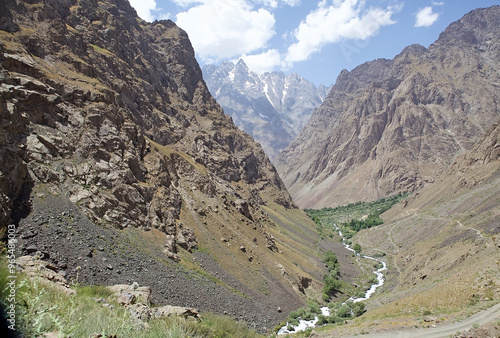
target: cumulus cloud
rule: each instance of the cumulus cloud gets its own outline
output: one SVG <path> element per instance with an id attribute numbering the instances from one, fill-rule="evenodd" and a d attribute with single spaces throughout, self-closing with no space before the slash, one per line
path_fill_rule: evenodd
<path id="1" fill-rule="evenodd" d="M 280 66 L 281 62 L 281 57 L 279 53 L 276 49 L 271 49 L 267 51 L 259 54 L 253 55 L 246 55 L 240 56 L 251 70 L 259 74 L 266 72 L 270 72 L 276 69 L 277 66 Z"/>
<path id="2" fill-rule="evenodd" d="M 131 5 L 136 11 L 139 17 L 144 20 L 151 22 L 154 20 L 154 16 L 151 12 L 157 10 L 156 4 L 155 0 L 129 0 L 129 1 Z"/>
<path id="3" fill-rule="evenodd" d="M 416 17 L 415 27 L 428 27 L 435 23 L 440 15 L 437 13 L 433 13 L 433 8 L 428 6 L 421 9 L 417 12 Z"/>
<path id="4" fill-rule="evenodd" d="M 281 5 L 287 5 L 292 7 L 297 6 L 301 4 L 301 0 L 279 0 L 281 1 L 275 0 L 254 0 L 253 2 L 257 4 L 262 4 L 265 6 L 271 7 L 272 8 L 276 8 Z"/>
<path id="5" fill-rule="evenodd" d="M 254 9 L 252 5 L 245 0 L 205 0 L 197 3 L 185 11 L 177 14 L 176 23 L 187 32 L 198 56 L 205 62 L 216 62 L 220 60 L 258 51 L 266 46 L 267 42 L 275 35 L 274 25 L 275 21 L 274 15 L 264 8 Z M 191 0 L 178 0 L 184 3 L 195 3 Z"/>
<path id="6" fill-rule="evenodd" d="M 391 7 L 386 9 L 370 7 L 366 10 L 364 1 L 350 0 L 335 0 L 332 2 L 323 0 L 314 11 L 310 12 L 294 32 L 293 35 L 297 41 L 290 46 L 285 57 L 285 64 L 289 66 L 296 62 L 307 60 L 312 54 L 320 51 L 323 46 L 332 43 L 337 43 L 347 39 L 364 40 L 378 33 L 381 27 L 396 23 L 391 18 L 397 8 Z"/>

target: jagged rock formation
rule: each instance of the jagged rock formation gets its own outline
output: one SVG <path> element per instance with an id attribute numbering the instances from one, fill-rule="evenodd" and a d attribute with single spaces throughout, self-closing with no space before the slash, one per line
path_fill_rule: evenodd
<path id="1" fill-rule="evenodd" d="M 500 80 L 500 41 L 496 32 L 500 26 L 500 7 L 475 10 L 450 25 L 428 49 L 415 44 L 406 48 L 392 60 L 381 59 L 366 63 L 349 72 L 343 71 L 322 106 L 313 115 L 309 123 L 292 143 L 276 160 L 277 167 L 296 202 L 303 207 L 329 206 L 364 200 L 371 200 L 400 191 L 413 191 L 434 180 L 437 174 L 444 171 L 455 156 L 470 149 L 490 125 L 499 120 Z"/>
<path id="2" fill-rule="evenodd" d="M 72 202 L 79 204 L 95 222 L 107 222 L 120 227 L 156 228 L 176 237 L 180 233 L 175 221 L 179 218 L 183 194 L 187 195 L 179 181 L 184 180 L 210 198 L 223 191 L 245 199 L 255 209 L 262 201 L 261 193 L 266 187 L 275 191 L 281 204 L 290 207 L 292 203 L 274 169 L 260 149 L 246 136 L 238 131 L 217 105 L 206 89 L 186 35 L 169 21 L 143 25 L 129 14 L 132 10 L 126 2 L 107 8 L 105 3 L 95 7 L 85 2 L 76 2 L 72 7 L 62 7 L 54 14 L 52 7 L 39 4 L 41 8 L 26 12 L 26 17 L 33 17 L 33 27 L 25 26 L 18 31 L 19 39 L 4 32 L 2 94 L 2 118 L 9 129 L 2 129 L 4 142 L 12 150 L 2 163 L 13 167 L 5 170 L 7 181 L 4 196 L 17 198 L 26 182 L 45 183 L 60 192 L 65 191 Z M 231 186 L 231 181 L 246 184 L 243 195 Z M 205 167 L 205 174 L 195 170 L 196 165 Z M 143 39 L 135 41 L 134 35 L 143 35 Z"/>
<path id="3" fill-rule="evenodd" d="M 153 287 L 156 303 L 170 302 L 174 305 L 195 306 L 201 310 L 224 311 L 256 323 L 261 330 L 285 315 L 271 310 L 281 306 L 285 313 L 301 305 L 305 298 L 296 288 L 300 276 L 321 279 L 323 266 L 317 254 L 308 254 L 306 259 L 299 259 L 319 241 L 312 224 L 297 210 L 276 171 L 258 144 L 235 126 L 209 93 L 186 33 L 170 21 L 143 22 L 125 0 L 68 0 L 19 2 L 7 0 L 0 2 L 0 200 L 0 225 L 16 224 L 19 254 L 39 253 L 70 279 L 91 283 L 115 284 L 136 282 Z M 307 235 L 293 238 L 280 230 L 298 222 L 313 229 Z M 284 277 L 273 267 L 276 262 L 285 267 L 289 273 Z M 289 212 L 293 215 L 293 222 L 277 215 Z M 201 296 L 198 282 L 208 287 Z M 244 302 L 247 312 L 237 312 Z M 211 262 L 207 267 L 195 259 Z M 217 241 L 222 237 L 228 238 L 227 243 Z"/>
<path id="4" fill-rule="evenodd" d="M 251 135 L 256 141 L 260 143 L 268 156 L 272 159 L 289 144 L 307 122 L 313 110 L 321 105 L 330 88 L 323 85 L 317 87 L 312 83 L 294 73 L 286 76 L 283 72 L 266 73 L 259 75 L 250 70 L 241 58 L 236 64 L 229 62 L 223 62 L 220 66 L 206 65 L 202 69 L 208 88 L 219 104 L 223 107 L 224 111 L 232 117 L 236 125 Z"/>

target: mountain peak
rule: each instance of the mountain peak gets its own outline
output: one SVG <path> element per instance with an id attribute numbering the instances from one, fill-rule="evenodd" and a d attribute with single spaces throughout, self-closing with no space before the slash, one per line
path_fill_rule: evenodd
<path id="1" fill-rule="evenodd" d="M 204 67 L 203 72 L 210 91 L 221 105 L 226 113 L 230 115 L 239 127 L 250 134 L 258 142 L 263 146 L 265 152 L 272 158 L 287 146 L 300 129 L 307 121 L 313 109 L 319 106 L 327 93 L 328 88 L 317 88 L 310 82 L 294 73 L 287 76 L 282 72 L 268 72 L 258 76 L 248 68 L 242 58 L 236 65 L 231 64 L 232 68 L 224 63 L 219 66 L 219 70 L 225 69 L 229 71 L 219 71 L 211 67 Z"/>
<path id="2" fill-rule="evenodd" d="M 242 69 L 243 69 L 247 71 L 249 71 L 249 69 L 247 65 L 246 64 L 243 59 L 240 58 L 236 64 L 236 67 Z"/>

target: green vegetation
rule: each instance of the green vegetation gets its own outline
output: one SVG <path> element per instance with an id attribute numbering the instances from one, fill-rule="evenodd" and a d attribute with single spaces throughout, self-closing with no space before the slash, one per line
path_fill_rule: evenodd
<path id="1" fill-rule="evenodd" d="M 360 244 L 359 243 L 355 243 L 352 248 L 353 248 L 353 250 L 357 251 L 355 252 L 359 254 L 362 250 L 362 248 Z"/>
<path id="2" fill-rule="evenodd" d="M 326 236 L 333 237 L 337 231 L 337 227 L 341 230 L 345 239 L 348 244 L 352 244 L 350 240 L 358 231 L 372 227 L 384 223 L 380 215 L 405 198 L 408 194 L 399 194 L 397 195 L 370 202 L 359 202 L 334 208 L 310 209 L 305 210 L 308 215 L 314 222 L 318 231 L 322 237 Z M 359 297 L 364 295 L 364 290 L 353 290 L 341 280 L 337 258 L 332 251 L 328 251 L 325 256 L 324 261 L 327 267 L 328 273 L 324 275 L 323 301 L 328 302 L 336 293 L 349 294 Z M 336 309 L 336 317 L 343 318 L 350 316 L 357 316 L 364 312 L 364 303 L 350 303 L 346 302 L 343 306 Z M 360 243 L 355 243 L 351 246 L 356 253 L 361 253 L 362 249 Z M 376 276 L 371 275 L 366 282 L 369 284 L 374 284 L 378 283 Z M 375 269 L 382 267 L 381 263 L 376 263 Z M 292 316 L 291 320 L 297 319 Z M 299 315 L 300 318 L 305 319 Z"/>
<path id="3" fill-rule="evenodd" d="M 370 202 L 359 202 L 343 206 L 339 206 L 334 208 L 312 209 L 305 209 L 306 213 L 315 223 L 318 230 L 322 236 L 328 236 L 332 237 L 335 230 L 334 223 L 341 228 L 345 237 L 349 239 L 357 232 L 361 230 L 370 228 L 384 223 L 380 215 L 391 208 L 395 204 L 406 198 L 407 194 L 400 194 Z"/>
<path id="4" fill-rule="evenodd" d="M 334 293 L 339 290 L 342 284 L 340 279 L 339 270 L 339 264 L 336 255 L 330 250 L 325 254 L 324 262 L 327 267 L 328 273 L 324 275 L 323 300 L 327 302 Z"/>
<path id="5" fill-rule="evenodd" d="M 103 336 L 132 337 L 254 337 L 261 336 L 246 327 L 244 323 L 236 321 L 229 317 L 207 313 L 202 315 L 199 321 L 176 317 L 151 319 L 145 328 L 139 328 L 127 310 L 115 302 L 107 289 L 101 286 L 74 286 L 78 294 L 69 296 L 55 288 L 19 274 L 15 283 L 16 331 L 21 335 L 27 337 L 37 337 L 42 336 L 46 333 L 57 331 L 60 337 L 89 337 L 94 334 L 99 334 Z M 2 256 L 0 264 L 0 305 L 4 308 L 11 304 L 8 297 L 11 290 L 7 283 L 11 281 L 7 267 L 6 260 Z M 107 306 L 95 300 L 99 298 L 105 298 Z"/>
<path id="6" fill-rule="evenodd" d="M 365 311 L 365 304 L 361 302 L 354 302 L 349 300 L 348 301 L 331 303 L 328 306 L 330 313 L 329 317 L 324 315 L 318 305 L 313 304 L 306 308 L 302 308 L 296 311 L 291 312 L 287 319 L 288 324 L 287 328 L 289 331 L 293 331 L 293 326 L 299 325 L 299 320 L 305 320 L 307 321 L 312 320 L 317 317 L 318 319 L 315 326 L 319 326 L 329 324 L 344 323 L 347 318 L 354 318 L 362 315 Z"/>

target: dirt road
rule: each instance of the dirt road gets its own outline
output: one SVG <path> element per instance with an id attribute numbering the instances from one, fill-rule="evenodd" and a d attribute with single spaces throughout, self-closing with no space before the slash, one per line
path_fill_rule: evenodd
<path id="1" fill-rule="evenodd" d="M 500 320 L 500 303 L 488 309 L 480 312 L 462 321 L 447 325 L 441 326 L 434 328 L 395 331 L 391 332 L 390 331 L 376 334 L 365 334 L 357 336 L 351 336 L 349 337 L 378 338 L 419 338 L 423 337 L 428 338 L 440 338 L 449 337 L 459 332 L 473 328 L 476 325 L 482 325 L 496 320 Z"/>

